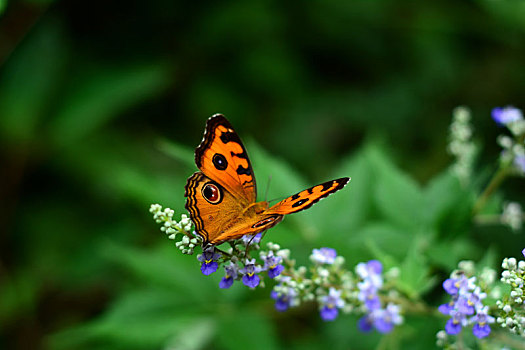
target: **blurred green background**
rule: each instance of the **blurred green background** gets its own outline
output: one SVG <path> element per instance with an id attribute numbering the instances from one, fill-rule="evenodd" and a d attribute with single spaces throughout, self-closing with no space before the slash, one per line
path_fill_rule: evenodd
<path id="1" fill-rule="evenodd" d="M 494 259 L 512 253 L 524 241 L 501 226 L 472 230 L 464 198 L 445 171 L 452 159 L 445 151 L 452 108 L 467 104 L 473 112 L 475 130 L 482 149 L 479 185 L 496 169 L 498 129 L 489 117 L 492 107 L 512 104 L 522 107 L 525 72 L 525 2 L 492 0 L 421 2 L 320 0 L 316 1 L 95 1 L 0 1 L 0 142 L 2 210 L 0 216 L 0 347 L 8 349 L 282 349 L 317 349 L 332 344 L 335 349 L 426 348 L 434 346 L 434 334 L 445 322 L 420 316 L 407 316 L 407 327 L 391 336 L 363 335 L 356 330 L 356 317 L 343 316 L 333 323 L 322 323 L 313 304 L 281 314 L 274 311 L 269 288 L 252 291 L 240 285 L 224 292 L 217 287 L 222 271 L 209 277 L 201 275 L 196 257 L 184 256 L 163 236 L 147 211 L 152 202 L 184 212 L 184 182 L 195 170 L 192 152 L 201 140 L 206 118 L 219 111 L 227 116 L 247 145 L 262 196 L 271 174 L 270 199 L 288 195 L 336 176 L 352 176 L 351 186 L 306 212 L 291 216 L 268 234 L 266 238 L 289 248 L 303 265 L 313 247 L 336 246 L 349 265 L 386 254 L 391 264 L 417 264 L 423 270 L 414 272 L 429 303 L 439 303 L 439 283 L 462 258 L 482 259 L 489 250 Z M 523 199 L 523 182 L 512 180 L 505 189 L 507 199 Z"/>

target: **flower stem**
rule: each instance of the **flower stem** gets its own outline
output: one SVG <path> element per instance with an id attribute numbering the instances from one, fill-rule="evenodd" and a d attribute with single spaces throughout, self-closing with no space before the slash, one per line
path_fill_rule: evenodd
<path id="1" fill-rule="evenodd" d="M 501 184 L 506 177 L 509 173 L 509 166 L 504 166 L 499 169 L 493 177 L 488 185 L 480 196 L 477 200 L 473 207 L 472 214 L 474 216 L 478 214 L 485 205 L 490 197 Z"/>

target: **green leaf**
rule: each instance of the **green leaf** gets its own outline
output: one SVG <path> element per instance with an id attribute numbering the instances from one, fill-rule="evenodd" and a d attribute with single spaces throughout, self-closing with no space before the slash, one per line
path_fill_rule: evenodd
<path id="1" fill-rule="evenodd" d="M 36 279 L 32 271 L 28 271 L 18 270 L 10 276 L 4 275 L 2 278 L 2 284 L 0 290 L 0 327 L 2 325 L 24 317 L 34 312 L 35 305 L 37 302 L 39 282 L 37 278 Z"/>
<path id="2" fill-rule="evenodd" d="M 277 349 L 276 333 L 269 319 L 258 313 L 247 309 L 245 310 L 237 310 L 231 313 L 227 317 L 223 319 L 219 326 L 218 338 L 218 342 L 224 349 L 237 350 L 251 349 L 256 350 Z"/>
<path id="3" fill-rule="evenodd" d="M 423 203 L 423 199 L 422 192 L 417 183 L 407 175 L 401 171 L 394 165 L 383 151 L 378 146 L 372 146 L 368 148 L 368 154 L 374 173 L 377 178 L 377 183 L 375 186 L 374 196 L 375 202 L 381 214 L 386 218 L 394 223 L 411 230 L 415 230 L 420 228 L 422 223 Z"/>
<path id="4" fill-rule="evenodd" d="M 437 265 L 447 270 L 452 270 L 456 268 L 459 261 L 470 257 L 476 256 L 479 252 L 479 248 L 468 239 L 460 237 L 457 237 L 453 239 L 437 239 L 427 248 L 426 255 L 432 264 Z"/>
<path id="5" fill-rule="evenodd" d="M 367 161 L 366 150 L 361 149 L 355 156 L 349 157 L 344 161 L 340 169 L 335 172 L 334 178 L 345 177 L 351 177 L 351 181 L 347 184 L 345 188 L 323 200 L 311 213 L 320 229 L 327 232 L 331 232 L 333 236 L 340 236 L 346 240 L 346 237 L 353 236 L 353 232 L 365 223 L 370 214 L 372 203 L 371 196 L 374 180 L 370 163 Z"/>
<path id="6" fill-rule="evenodd" d="M 8 1 L 6 0 L 0 0 L 0 16 L 2 16 L 7 6 Z"/>
<path id="7" fill-rule="evenodd" d="M 200 271 L 200 265 L 195 256 L 192 257 L 181 254 L 177 248 L 166 239 L 167 242 L 162 242 L 159 246 L 156 251 L 147 251 L 121 246 L 111 242 L 107 241 L 103 243 L 101 248 L 105 256 L 112 261 L 117 263 L 133 274 L 141 281 L 153 285 L 170 289 L 173 293 L 177 293 L 179 296 L 184 296 L 186 304 L 198 303 L 199 300 L 204 300 L 211 301 L 218 297 L 216 290 L 220 276 L 216 274 L 207 278 L 202 275 Z"/>
<path id="8" fill-rule="evenodd" d="M 64 34 L 62 26 L 55 20 L 46 19 L 39 23 L 36 27 L 18 47 L 7 62 L 0 80 L 0 132 L 8 142 L 23 143 L 31 141 L 33 137 L 37 136 L 38 128 L 56 95 L 64 77 L 66 65 L 69 54 L 63 38 Z"/>
<path id="9" fill-rule="evenodd" d="M 160 151 L 173 158 L 178 160 L 190 168 L 194 169 L 196 168 L 194 150 L 189 147 L 172 142 L 166 139 L 160 139 L 157 144 Z"/>
<path id="10" fill-rule="evenodd" d="M 54 166 L 76 182 L 81 183 L 86 190 L 103 198 L 109 198 L 119 201 L 124 201 L 139 208 L 147 208 L 152 203 L 159 203 L 181 213 L 185 212 L 184 205 L 184 186 L 190 173 L 186 168 L 172 162 L 168 158 L 161 156 L 150 144 L 138 142 L 128 135 L 121 135 L 115 131 L 102 130 L 96 138 L 87 138 L 84 142 L 76 143 L 60 151 L 59 156 L 52 159 Z"/>
<path id="11" fill-rule="evenodd" d="M 436 283 L 435 279 L 429 278 L 430 269 L 427 260 L 422 253 L 422 247 L 426 239 L 422 236 L 414 237 L 407 255 L 401 266 L 398 282 L 399 289 L 407 294 L 411 298 L 417 299 L 421 294 L 430 288 Z"/>
<path id="12" fill-rule="evenodd" d="M 387 254 L 395 259 L 395 261 L 400 262 L 404 260 L 408 253 L 410 246 L 406 244 L 407 241 L 411 241 L 415 234 L 405 229 L 396 227 L 387 222 L 374 222 L 367 225 L 353 235 L 348 240 L 348 244 L 355 247 L 362 247 L 364 244 L 370 247 L 374 247 L 373 251 L 375 252 L 374 257 L 384 262 L 386 260 L 380 255 L 385 255 Z M 361 255 L 357 251 L 356 255 Z"/>
<path id="13" fill-rule="evenodd" d="M 463 188 L 455 175 L 451 171 L 447 170 L 442 173 L 431 180 L 424 192 L 424 221 L 427 226 L 437 228 L 446 235 L 450 232 L 455 232 L 455 235 L 464 231 L 470 227 L 472 206 L 475 195 L 471 188 Z"/>
<path id="14" fill-rule="evenodd" d="M 116 117 L 128 108 L 156 95 L 166 87 L 169 82 L 167 69 L 166 65 L 156 62 L 132 66 L 112 67 L 105 69 L 99 67 L 95 70 L 79 78 L 71 92 L 64 96 L 64 101 L 61 108 L 51 125 L 51 137 L 57 145 L 64 146 L 76 141 L 93 132 Z"/>
<path id="15" fill-rule="evenodd" d="M 98 343 L 131 349 L 159 348 L 164 344 L 171 343 L 175 340 L 182 341 L 190 346 L 196 346 L 200 343 L 205 342 L 214 334 L 215 323 L 210 317 L 202 316 L 188 308 L 185 301 L 172 292 L 148 289 L 131 292 L 123 295 L 108 309 L 104 315 L 87 324 L 62 331 L 52 336 L 50 342 L 53 348 L 59 349 L 82 348 L 93 348 Z M 195 326 L 203 332 L 204 338 L 195 337 Z M 190 335 L 198 339 L 191 339 Z"/>

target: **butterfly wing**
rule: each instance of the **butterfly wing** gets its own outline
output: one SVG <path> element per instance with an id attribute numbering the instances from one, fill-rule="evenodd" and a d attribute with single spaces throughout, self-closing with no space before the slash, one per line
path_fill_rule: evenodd
<path id="1" fill-rule="evenodd" d="M 273 226 L 282 220 L 282 215 L 276 214 L 267 214 L 263 211 L 268 208 L 266 202 L 257 203 L 247 208 L 242 205 L 236 198 L 221 185 L 201 172 L 195 172 L 188 180 L 186 187 L 185 195 L 187 198 L 186 207 L 195 226 L 196 233 L 202 237 L 205 245 L 210 244 L 216 245 L 229 240 L 237 239 L 245 235 L 250 235 L 258 233 L 267 229 Z"/>
<path id="2" fill-rule="evenodd" d="M 205 243 L 213 242 L 216 235 L 224 230 L 225 226 L 234 219 L 242 212 L 242 208 L 239 203 L 230 192 L 226 191 L 222 186 L 205 175 L 201 172 L 195 172 L 188 180 L 185 189 L 185 195 L 187 198 L 185 207 L 190 212 L 190 217 L 194 223 L 196 233 L 202 237 Z"/>
<path id="3" fill-rule="evenodd" d="M 256 180 L 245 148 L 236 132 L 226 118 L 220 114 L 216 114 L 208 119 L 203 139 L 201 143 L 197 148 L 195 152 L 195 161 L 198 168 L 208 177 L 221 185 L 241 202 L 246 205 L 255 202 L 256 198 Z"/>
<path id="4" fill-rule="evenodd" d="M 343 188 L 351 179 L 347 177 L 329 181 L 312 187 L 295 194 L 277 203 L 268 209 L 265 213 L 270 215 L 274 214 L 279 215 L 284 215 L 294 213 L 308 208 L 321 199 Z"/>

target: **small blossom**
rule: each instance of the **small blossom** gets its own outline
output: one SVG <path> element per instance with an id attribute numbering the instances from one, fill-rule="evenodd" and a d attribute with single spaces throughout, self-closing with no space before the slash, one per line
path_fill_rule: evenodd
<path id="1" fill-rule="evenodd" d="M 298 294 L 296 289 L 290 286 L 293 282 L 291 276 L 282 276 L 282 275 L 278 277 L 280 283 L 274 287 L 274 289 L 271 293 L 272 299 L 276 300 L 275 305 L 276 310 L 282 312 L 293 306 L 295 306 L 299 303 Z"/>
<path id="2" fill-rule="evenodd" d="M 514 159 L 513 163 L 516 168 L 520 173 L 525 174 L 525 155 L 516 155 Z"/>
<path id="3" fill-rule="evenodd" d="M 242 280 L 243 284 L 251 288 L 254 288 L 258 286 L 260 282 L 260 277 L 256 274 L 261 271 L 261 269 L 255 265 L 255 259 L 251 259 L 253 260 L 247 260 L 244 268 L 239 271 L 243 274 Z"/>
<path id="4" fill-rule="evenodd" d="M 489 335 L 491 331 L 489 324 L 495 322 L 494 317 L 488 315 L 488 306 L 485 306 L 478 310 L 476 317 L 475 315 L 471 320 L 472 323 L 476 323 L 473 328 L 473 334 L 479 338 L 483 338 Z"/>
<path id="5" fill-rule="evenodd" d="M 459 179 L 463 185 L 467 184 L 470 178 L 476 153 L 476 148 L 472 140 L 473 129 L 470 123 L 470 110 L 465 107 L 461 106 L 454 109 L 453 114 L 453 120 L 450 126 L 450 133 L 448 149 L 449 153 L 455 157 L 455 161 L 451 168 L 451 169 Z"/>
<path id="6" fill-rule="evenodd" d="M 375 260 L 371 260 L 366 263 L 359 263 L 356 267 L 356 272 L 363 280 L 367 282 L 366 288 L 367 287 L 379 289 L 383 284 L 383 280 L 381 275 L 382 271 L 382 265 L 379 261 Z"/>
<path id="7" fill-rule="evenodd" d="M 359 290 L 358 299 L 362 301 L 368 310 L 372 311 L 381 307 L 381 303 L 378 294 L 377 296 L 378 287 L 372 284 L 369 280 L 362 281 L 364 282 L 359 282 L 357 286 Z"/>
<path id="8" fill-rule="evenodd" d="M 328 295 L 322 297 L 321 302 L 322 306 L 320 312 L 321 318 L 325 321 L 331 321 L 335 319 L 338 315 L 338 308 L 342 308 L 345 304 L 341 297 L 342 291 L 331 287 Z"/>
<path id="9" fill-rule="evenodd" d="M 500 126 L 504 126 L 509 124 L 523 119 L 522 111 L 518 109 L 511 106 L 506 107 L 497 107 L 492 110 L 492 117 L 495 122 Z"/>
<path id="10" fill-rule="evenodd" d="M 402 318 L 399 313 L 400 313 L 400 309 L 398 305 L 390 304 L 387 305 L 386 309 L 378 309 L 373 312 L 374 324 L 375 328 L 381 333 L 388 333 L 393 330 L 394 325 L 402 324 Z"/>
<path id="11" fill-rule="evenodd" d="M 520 204 L 516 202 L 509 202 L 504 205 L 503 212 L 501 216 L 501 222 L 504 224 L 509 226 L 513 231 L 517 231 L 521 229 L 524 218 L 524 215 Z"/>
<path id="12" fill-rule="evenodd" d="M 450 302 L 445 304 L 443 304 L 438 307 L 438 311 L 445 315 L 449 315 L 450 313 L 454 308 L 455 302 L 453 301 Z"/>
<path id="13" fill-rule="evenodd" d="M 198 256 L 198 260 L 202 262 L 201 267 L 201 272 L 205 275 L 210 275 L 210 274 L 215 272 L 218 268 L 218 263 L 215 261 L 220 258 L 221 254 L 215 251 L 214 247 L 213 247 L 206 249 L 203 253 Z"/>
<path id="14" fill-rule="evenodd" d="M 321 264 L 333 264 L 337 255 L 336 250 L 332 248 L 322 247 L 324 248 L 317 249 L 313 249 L 312 254 L 310 258 L 313 262 Z"/>
<path id="15" fill-rule="evenodd" d="M 371 314 L 366 314 L 358 320 L 358 328 L 363 332 L 370 332 L 373 328 L 374 324 L 373 319 Z"/>
<path id="16" fill-rule="evenodd" d="M 448 320 L 445 326 L 445 332 L 451 335 L 456 335 L 461 331 L 462 327 L 460 320 L 459 320 L 455 318 L 452 318 Z"/>
<path id="17" fill-rule="evenodd" d="M 225 270 L 226 274 L 225 275 L 221 280 L 219 284 L 219 288 L 226 289 L 231 287 L 235 279 L 237 278 L 238 274 L 238 266 L 232 262 L 230 262 L 230 264 L 226 266 L 225 265 Z"/>
<path id="18" fill-rule="evenodd" d="M 252 244 L 259 244 L 261 240 L 262 236 L 262 233 L 259 233 L 254 236 L 255 235 L 248 235 L 242 236 L 241 240 L 245 245 Z"/>
<path id="19" fill-rule="evenodd" d="M 282 257 L 274 255 L 273 251 L 270 251 L 267 255 L 265 254 L 261 254 L 262 259 L 263 257 L 264 263 L 264 269 L 268 271 L 268 276 L 272 279 L 281 274 L 281 273 L 284 269 L 284 266 L 280 264 L 282 260 Z"/>

